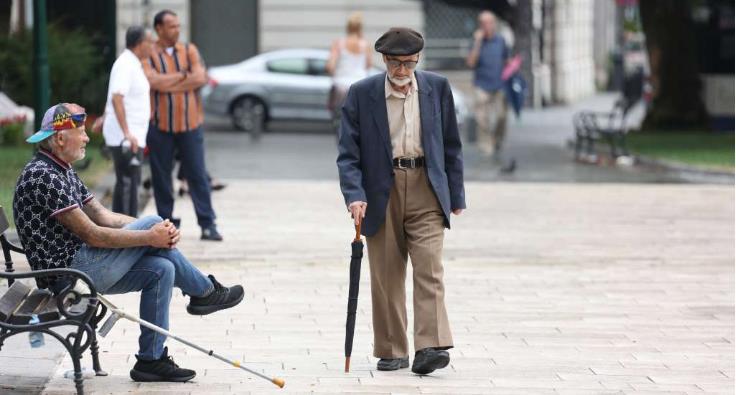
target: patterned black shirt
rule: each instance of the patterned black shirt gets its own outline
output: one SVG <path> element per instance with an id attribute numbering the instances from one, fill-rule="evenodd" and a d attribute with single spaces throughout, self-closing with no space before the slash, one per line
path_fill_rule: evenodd
<path id="1" fill-rule="evenodd" d="M 68 267 L 82 244 L 81 240 L 54 218 L 59 214 L 84 205 L 92 200 L 93 196 L 87 189 L 71 166 L 46 150 L 41 149 L 23 170 L 17 182 L 13 202 L 13 210 L 17 232 L 32 270 L 37 270 Z"/>

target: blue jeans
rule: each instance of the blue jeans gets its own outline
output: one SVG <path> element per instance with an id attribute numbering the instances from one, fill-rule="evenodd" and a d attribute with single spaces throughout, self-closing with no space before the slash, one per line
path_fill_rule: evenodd
<path id="1" fill-rule="evenodd" d="M 164 329 L 169 329 L 169 308 L 173 286 L 179 287 L 186 295 L 201 296 L 208 294 L 213 288 L 212 282 L 203 274 L 176 249 L 162 249 L 151 247 L 140 247 L 113 249 L 91 247 L 85 244 L 77 253 L 73 259 L 71 267 L 87 274 L 92 280 L 98 291 L 103 294 L 118 294 L 142 291 L 140 306 L 140 318 Z M 139 358 L 149 360 L 161 358 L 166 337 L 141 325 L 141 334 L 139 338 Z M 146 216 L 135 221 L 123 228 L 129 230 L 146 230 L 162 220 L 159 216 Z"/>

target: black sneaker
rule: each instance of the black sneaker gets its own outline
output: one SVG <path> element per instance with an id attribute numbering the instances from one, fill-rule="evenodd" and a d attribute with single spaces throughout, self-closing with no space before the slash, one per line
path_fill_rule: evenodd
<path id="1" fill-rule="evenodd" d="M 209 295 L 201 297 L 190 296 L 190 302 L 187 306 L 187 312 L 193 315 L 206 315 L 214 312 L 232 307 L 238 304 L 243 300 L 244 294 L 244 290 L 241 285 L 237 285 L 230 287 L 225 287 L 218 282 L 212 275 L 208 276 L 214 285 L 214 289 Z"/>
<path id="2" fill-rule="evenodd" d="M 425 348 L 416 352 L 411 371 L 416 374 L 423 375 L 429 374 L 438 369 L 444 368 L 448 365 L 450 360 L 449 353 L 444 350 L 439 350 L 432 348 Z"/>
<path id="3" fill-rule="evenodd" d="M 202 228 L 201 239 L 201 240 L 218 241 L 222 241 L 223 239 L 222 235 L 219 233 L 215 225 L 212 225 L 206 228 Z"/>
<path id="4" fill-rule="evenodd" d="M 130 373 L 131 379 L 137 382 L 185 382 L 193 379 L 196 375 L 195 371 L 188 369 L 181 368 L 174 362 L 172 357 L 168 355 L 168 349 L 165 347 L 162 356 L 157 360 L 143 360 L 136 356 L 137 361 Z"/>

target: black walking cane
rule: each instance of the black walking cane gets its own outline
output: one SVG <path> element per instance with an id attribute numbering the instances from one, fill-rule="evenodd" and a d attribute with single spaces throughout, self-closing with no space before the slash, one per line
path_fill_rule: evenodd
<path id="1" fill-rule="evenodd" d="M 356 233 L 355 238 L 351 245 L 352 251 L 350 265 L 350 271 L 349 294 L 347 312 L 345 347 L 345 372 L 348 373 L 350 368 L 350 359 L 352 351 L 359 289 L 361 262 L 363 255 L 363 244 L 360 233 L 361 225 L 361 218 L 355 227 Z"/>

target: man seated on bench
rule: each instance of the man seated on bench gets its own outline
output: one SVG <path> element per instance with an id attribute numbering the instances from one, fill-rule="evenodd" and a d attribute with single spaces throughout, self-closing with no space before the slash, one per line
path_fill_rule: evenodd
<path id="1" fill-rule="evenodd" d="M 223 287 L 212 275 L 205 276 L 175 248 L 180 239 L 180 231 L 169 222 L 155 215 L 137 219 L 109 211 L 96 200 L 73 170 L 70 164 L 84 158 L 86 144 L 90 141 L 85 131 L 85 111 L 80 105 L 64 103 L 53 106 L 45 113 L 40 130 L 26 140 L 31 143 L 40 143 L 40 149 L 23 170 L 17 182 L 13 204 L 16 228 L 32 270 L 68 267 L 82 271 L 90 277 L 98 291 L 103 294 L 116 294 L 141 291 L 140 312 L 141 318 L 165 329 L 169 328 L 169 308 L 173 286 L 179 287 L 189 297 L 188 312 L 194 315 L 204 315 L 235 306 L 242 301 L 244 294 L 243 286 Z M 192 370 L 180 368 L 175 364 L 164 346 L 165 336 L 141 326 L 137 362 L 129 374 L 134 381 L 168 381 L 183 382 L 192 379 L 196 373 Z M 58 279 L 39 286 L 46 286 L 57 293 L 68 285 Z"/>

